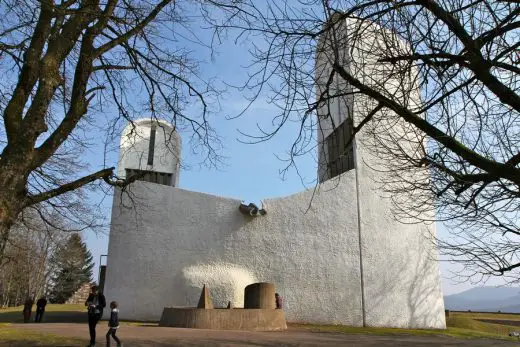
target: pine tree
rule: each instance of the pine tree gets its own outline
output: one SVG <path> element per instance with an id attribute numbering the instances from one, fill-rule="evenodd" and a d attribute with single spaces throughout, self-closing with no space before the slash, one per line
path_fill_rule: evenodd
<path id="1" fill-rule="evenodd" d="M 55 255 L 53 260 L 57 269 L 56 274 L 53 279 L 53 288 L 51 292 L 51 301 L 57 303 L 65 303 L 83 284 L 91 281 L 94 267 L 93 257 L 86 245 L 82 240 L 79 234 L 72 234 Z"/>

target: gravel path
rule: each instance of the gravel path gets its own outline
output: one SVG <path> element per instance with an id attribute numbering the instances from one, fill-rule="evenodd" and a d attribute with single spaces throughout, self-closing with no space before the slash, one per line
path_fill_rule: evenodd
<path id="1" fill-rule="evenodd" d="M 420 346 L 519 346 L 519 343 L 477 339 L 468 340 L 437 336 L 382 336 L 313 332 L 302 329 L 293 328 L 283 332 L 264 332 L 222 331 L 191 329 L 167 328 L 152 326 L 129 326 L 123 325 L 118 334 L 126 347 L 142 347 L 213 346 L 217 347 L 259 346 L 263 347 L 286 346 Z M 85 346 L 88 341 L 88 324 L 60 323 L 42 324 L 12 324 L 17 328 L 35 330 L 64 336 L 85 338 Z M 98 336 L 98 346 L 105 346 L 106 323 L 102 322 L 97 328 Z"/>

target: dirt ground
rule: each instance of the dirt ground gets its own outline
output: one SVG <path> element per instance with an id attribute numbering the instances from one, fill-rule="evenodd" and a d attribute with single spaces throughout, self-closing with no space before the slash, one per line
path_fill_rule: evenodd
<path id="1" fill-rule="evenodd" d="M 153 326 L 122 326 L 118 335 L 126 347 L 148 347 L 155 346 L 159 347 L 202 346 L 226 347 L 253 346 L 265 347 L 276 346 L 519 346 L 519 343 L 475 339 L 467 340 L 436 336 L 384 336 L 326 333 L 313 332 L 301 329 L 293 328 L 283 332 L 261 332 L 227 331 L 169 328 L 165 328 Z M 88 329 L 87 324 L 68 323 L 58 323 L 44 324 L 13 324 L 15 328 L 35 330 L 70 337 L 79 337 L 85 339 L 85 346 L 88 342 Z M 106 328 L 103 323 L 97 327 L 98 338 L 96 343 L 100 346 L 105 346 L 105 338 Z"/>

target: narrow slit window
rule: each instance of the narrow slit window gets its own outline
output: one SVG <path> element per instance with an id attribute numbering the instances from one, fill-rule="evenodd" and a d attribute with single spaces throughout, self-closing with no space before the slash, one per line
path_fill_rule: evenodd
<path id="1" fill-rule="evenodd" d="M 153 126 L 151 128 L 150 134 L 149 147 L 148 156 L 148 160 L 147 164 L 151 166 L 152 165 L 153 165 L 154 150 L 155 146 L 156 128 L 157 127 Z"/>

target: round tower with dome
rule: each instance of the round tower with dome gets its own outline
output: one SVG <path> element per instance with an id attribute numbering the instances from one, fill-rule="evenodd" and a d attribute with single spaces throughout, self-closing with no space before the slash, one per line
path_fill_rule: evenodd
<path id="1" fill-rule="evenodd" d="M 132 122 L 127 125 L 123 131 L 120 142 L 119 164 L 117 172 L 119 177 L 126 178 L 136 174 L 140 174 L 139 180 L 171 186 L 178 186 L 179 180 L 181 145 L 180 135 L 176 132 L 175 127 L 165 121 L 148 118 L 144 118 Z"/>

